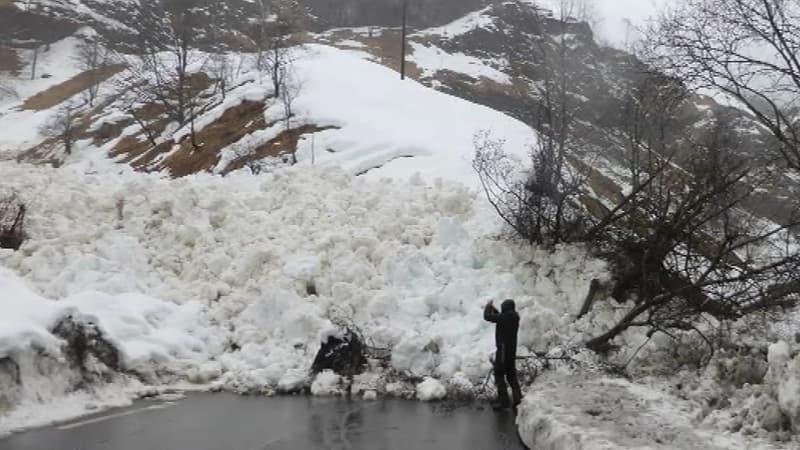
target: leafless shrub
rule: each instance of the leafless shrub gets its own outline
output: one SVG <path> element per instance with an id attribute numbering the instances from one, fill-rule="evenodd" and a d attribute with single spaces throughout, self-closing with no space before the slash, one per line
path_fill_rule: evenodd
<path id="1" fill-rule="evenodd" d="M 75 59 L 79 66 L 89 78 L 89 86 L 83 93 L 85 99 L 89 106 L 94 106 L 94 104 L 99 92 L 101 76 L 99 70 L 108 64 L 110 57 L 110 53 L 104 46 L 99 37 L 95 36 L 89 36 L 77 46 Z"/>
<path id="2" fill-rule="evenodd" d="M 59 108 L 55 115 L 42 126 L 41 132 L 45 135 L 57 138 L 63 148 L 65 154 L 70 155 L 73 150 L 73 146 L 75 139 L 75 130 L 77 119 L 78 106 L 72 103 L 67 103 Z"/>
<path id="3" fill-rule="evenodd" d="M 286 86 L 285 78 L 289 73 L 288 69 L 294 58 L 293 47 L 299 43 L 297 35 L 303 28 L 309 17 L 309 12 L 296 0 L 258 0 L 259 16 L 251 31 L 252 37 L 257 49 L 257 59 L 256 64 L 259 70 L 268 72 L 273 86 L 273 94 L 275 98 L 280 98 L 282 88 Z"/>
<path id="4" fill-rule="evenodd" d="M 789 167 L 800 170 L 800 116 L 798 110 L 800 95 L 800 28 L 800 6 L 796 1 L 773 0 L 687 0 L 680 3 L 649 32 L 645 54 L 654 66 L 687 81 L 695 88 L 709 88 L 715 92 L 723 93 L 744 106 L 762 126 L 777 139 L 778 145 L 769 150 L 783 159 Z"/>
<path id="5" fill-rule="evenodd" d="M 137 54 L 132 59 L 124 55 L 118 57 L 130 67 L 125 76 L 118 80 L 118 90 L 129 97 L 134 98 L 136 103 L 141 104 L 159 105 L 168 117 L 182 127 L 189 124 L 191 143 L 196 150 L 203 145 L 196 140 L 195 120 L 201 109 L 197 86 L 193 84 L 192 72 L 205 62 L 196 46 L 196 37 L 198 33 L 195 0 L 183 0 L 175 2 L 165 2 L 161 0 L 142 0 L 137 8 L 136 24 L 140 31 L 136 49 Z M 151 142 L 155 142 L 155 137 L 150 134 L 148 124 L 140 117 L 133 116 L 148 133 Z M 132 106 L 128 111 L 135 111 Z"/>

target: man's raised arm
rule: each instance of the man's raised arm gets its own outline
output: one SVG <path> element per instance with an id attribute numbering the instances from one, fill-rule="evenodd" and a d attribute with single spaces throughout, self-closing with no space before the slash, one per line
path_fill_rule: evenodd
<path id="1" fill-rule="evenodd" d="M 485 306 L 484 311 L 484 320 L 495 323 L 499 322 L 498 321 L 500 316 L 499 312 L 493 305 L 493 301 L 489 301 Z"/>

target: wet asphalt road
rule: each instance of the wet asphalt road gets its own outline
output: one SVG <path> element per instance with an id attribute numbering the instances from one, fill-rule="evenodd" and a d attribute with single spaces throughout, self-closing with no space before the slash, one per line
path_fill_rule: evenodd
<path id="1" fill-rule="evenodd" d="M 244 397 L 221 393 L 193 393 L 183 399 L 172 402 L 153 400 L 138 402 L 130 408 L 108 411 L 67 423 L 17 434 L 0 440 L 0 450 L 279 450 L 345 450 L 358 449 L 381 450 L 467 450 L 524 449 L 518 438 L 513 413 L 509 411 L 495 412 L 488 407 L 476 406 L 452 408 L 442 405 L 399 400 L 353 401 L 337 398 L 301 397 Z"/>

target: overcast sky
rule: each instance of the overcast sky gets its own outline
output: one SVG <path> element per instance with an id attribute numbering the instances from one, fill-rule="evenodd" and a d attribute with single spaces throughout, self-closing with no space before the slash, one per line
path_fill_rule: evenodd
<path id="1" fill-rule="evenodd" d="M 655 16 L 667 6 L 678 2 L 681 0 L 592 0 L 593 8 L 598 16 L 595 31 L 599 40 L 620 47 L 624 46 L 628 34 L 627 20 L 635 26 L 642 26 L 646 24 L 649 18 Z"/>

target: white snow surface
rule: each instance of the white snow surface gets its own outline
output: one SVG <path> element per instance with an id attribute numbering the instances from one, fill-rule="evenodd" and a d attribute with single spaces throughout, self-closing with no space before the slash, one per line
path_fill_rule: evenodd
<path id="1" fill-rule="evenodd" d="M 760 440 L 754 440 L 740 434 L 730 434 L 697 425 L 692 419 L 696 413 L 692 404 L 650 387 L 620 379 L 604 378 L 598 375 L 573 375 L 550 373 L 537 382 L 520 405 L 517 420 L 521 438 L 529 448 L 547 450 L 606 450 L 625 449 L 648 450 L 736 450 L 745 448 L 762 450 L 783 448 Z"/>
<path id="2" fill-rule="evenodd" d="M 768 383 L 774 390 L 780 410 L 788 417 L 794 430 L 800 431 L 800 352 L 793 355 L 790 347 L 785 341 L 780 341 L 769 346 L 768 353 L 769 370 L 766 378 Z"/>
<path id="3" fill-rule="evenodd" d="M 426 377 L 423 381 L 416 386 L 417 397 L 419 400 L 426 401 L 440 400 L 445 398 L 447 392 L 445 386 L 437 379 L 430 377 Z"/>
<path id="4" fill-rule="evenodd" d="M 491 109 L 428 88 L 410 79 L 401 81 L 397 72 L 352 53 L 321 45 L 310 45 L 294 66 L 296 84 L 300 86 L 295 108 L 301 121 L 323 126 L 330 125 L 340 128 L 317 132 L 313 141 L 308 137 L 300 142 L 297 152 L 301 167 L 311 165 L 313 147 L 315 165 L 339 165 L 351 173 L 358 174 L 379 167 L 383 169 L 369 174 L 371 178 L 390 177 L 405 179 L 417 173 L 428 181 L 440 178 L 461 182 L 470 187 L 477 187 L 478 180 L 471 165 L 474 154 L 473 138 L 481 131 L 490 131 L 494 137 L 506 140 L 505 150 L 524 161 L 536 137 L 535 132 L 524 123 Z"/>
<path id="5" fill-rule="evenodd" d="M 474 154 L 473 140 L 477 134 L 488 131 L 496 138 L 505 140 L 505 151 L 525 162 L 536 133 L 527 125 L 502 113 L 426 87 L 410 79 L 400 80 L 397 72 L 368 60 L 365 54 L 314 44 L 295 48 L 291 54 L 294 59 L 289 88 L 294 94 L 292 125 L 308 124 L 331 128 L 303 136 L 298 146 L 297 156 L 300 168 L 314 165 L 342 167 L 351 174 L 367 173 L 367 177 L 375 179 L 386 177 L 405 179 L 417 174 L 429 181 L 439 178 L 460 182 L 475 188 L 479 182 L 471 164 Z M 41 129 L 54 115 L 54 111 L 20 111 L 15 108 L 27 97 L 44 88 L 41 83 L 28 84 L 17 79 L 20 96 L 18 102 L 0 106 L 0 127 L 18 130 L 0 135 L 0 152 L 12 156 L 33 146 L 44 140 Z M 221 116 L 225 110 L 247 100 L 263 100 L 271 94 L 270 84 L 244 63 L 244 69 L 231 84 L 239 87 L 228 93 L 226 100 L 196 121 L 196 127 L 201 128 Z M 284 104 L 272 101 L 264 113 L 266 121 L 275 125 L 246 136 L 223 150 L 215 172 L 221 172 L 231 160 L 248 152 L 284 131 Z M 508 80 L 504 74 L 477 59 L 420 49 L 421 62 L 435 69 L 440 63 L 437 58 L 447 56 L 447 63 L 475 77 L 487 77 L 499 82 Z M 109 146 L 96 150 L 89 140 L 76 142 L 73 155 L 67 163 L 96 161 L 96 154 L 110 150 Z M 57 77 L 62 82 L 78 72 L 74 65 L 65 63 L 69 56 L 62 56 Z M 59 44 L 61 55 L 72 55 L 77 39 L 70 38 Z M 124 117 L 117 105 L 107 107 L 107 120 Z M 162 139 L 179 139 L 189 133 L 186 128 Z M 49 67 L 51 58 L 43 54 L 41 67 Z M 136 127 L 129 127 L 128 133 L 137 131 Z M 230 65 L 240 67 L 235 59 Z"/>
<path id="6" fill-rule="evenodd" d="M 434 35 L 446 37 L 456 37 L 460 35 L 465 34 L 479 28 L 487 29 L 491 30 L 495 28 L 493 17 L 487 14 L 490 8 L 489 6 L 478 11 L 473 12 L 444 26 L 426 29 L 415 34 L 418 35 Z"/>
<path id="7" fill-rule="evenodd" d="M 163 364 L 182 372 L 186 367 L 208 359 L 206 351 L 210 337 L 205 319 L 196 302 L 187 302 L 182 305 L 173 304 L 139 294 L 123 293 L 112 295 L 89 291 L 71 295 L 59 301 L 46 299 L 34 293 L 20 280 L 6 269 L 0 268 L 0 305 L 5 313 L 0 318 L 0 358 L 37 348 L 49 355 L 60 356 L 60 339 L 50 334 L 49 330 L 61 318 L 70 315 L 99 325 L 105 336 L 121 351 L 122 363 L 125 369 L 136 371 L 151 371 L 154 366 Z"/>
<path id="8" fill-rule="evenodd" d="M 438 71 L 447 70 L 464 74 L 476 79 L 486 78 L 501 84 L 511 84 L 511 77 L 476 57 L 466 55 L 462 53 L 448 53 L 435 45 L 412 42 L 410 45 L 414 52 L 409 56 L 409 60 L 415 63 L 423 71 L 423 77 L 434 77 Z"/>
<path id="9" fill-rule="evenodd" d="M 68 80 L 79 72 L 78 64 L 73 56 L 80 40 L 74 36 L 51 44 L 48 48 L 42 47 L 37 58 L 36 79 L 30 80 L 33 51 L 19 50 L 18 55 L 24 64 L 19 76 L 13 77 L 5 72 L 0 72 L 0 84 L 7 85 L 12 91 L 12 95 L 0 95 L 0 158 L 19 149 L 32 147 L 44 139 L 38 130 L 55 114 L 55 110 L 34 111 L 17 109 L 24 100 L 53 86 Z"/>
<path id="10" fill-rule="evenodd" d="M 208 351 L 214 338 L 210 331 L 208 322 L 195 301 L 179 305 L 132 293 L 115 295 L 89 291 L 69 296 L 58 301 L 43 298 L 7 269 L 0 267 L 0 306 L 4 312 L 0 319 L 0 360 L 13 361 L 22 383 L 18 385 L 6 370 L 0 370 L 0 435 L 25 427 L 40 425 L 86 413 L 101 407 L 126 405 L 138 389 L 145 387 L 134 380 L 118 379 L 115 386 L 89 386 L 89 390 L 74 391 L 74 386 L 81 381 L 81 374 L 65 360 L 65 342 L 50 331 L 60 319 L 70 316 L 83 323 L 96 323 L 104 337 L 119 350 L 122 370 L 137 373 L 143 379 L 154 379 L 170 374 L 183 376 L 193 369 L 201 366 L 211 358 Z M 99 373 L 109 371 L 104 367 L 91 368 Z"/>
<path id="11" fill-rule="evenodd" d="M 313 395 L 318 395 L 322 396 L 327 395 L 335 395 L 342 392 L 340 385 L 341 381 L 341 376 L 330 370 L 322 370 L 315 378 L 311 386 L 311 391 Z"/>

